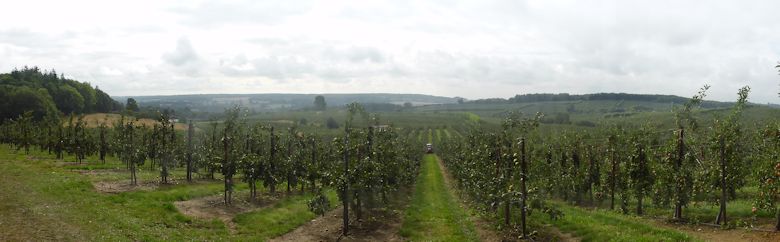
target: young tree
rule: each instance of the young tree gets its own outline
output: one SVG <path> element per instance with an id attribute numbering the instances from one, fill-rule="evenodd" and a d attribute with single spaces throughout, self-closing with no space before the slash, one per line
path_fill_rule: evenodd
<path id="1" fill-rule="evenodd" d="M 146 158 L 146 152 L 141 148 L 141 144 L 136 139 L 137 128 L 132 120 L 125 122 L 124 120 L 124 116 L 121 116 L 119 123 L 121 128 L 117 138 L 120 140 L 120 151 L 119 155 L 121 160 L 129 165 L 131 173 L 131 185 L 137 185 L 136 167 L 143 164 Z"/>
<path id="2" fill-rule="evenodd" d="M 698 106 L 706 95 L 706 91 L 710 88 L 706 85 L 685 104 L 682 109 L 677 109 L 675 113 L 676 127 L 677 125 L 676 139 L 671 142 L 667 149 L 667 155 L 666 160 L 671 165 L 670 174 L 661 174 L 671 176 L 667 179 L 663 179 L 664 183 L 660 184 L 661 187 L 671 188 L 672 201 L 675 205 L 673 218 L 677 220 L 682 220 L 682 208 L 687 205 L 690 200 L 692 185 L 693 162 L 691 161 L 694 157 L 690 150 L 686 149 L 685 138 L 685 130 L 688 129 L 694 131 L 699 127 L 692 113 L 693 109 Z"/>
<path id="3" fill-rule="evenodd" d="M 168 177 L 170 174 L 169 170 L 171 165 L 175 163 L 175 154 L 177 153 L 176 134 L 174 128 L 175 126 L 171 119 L 170 113 L 167 111 L 163 111 L 160 115 L 158 119 L 159 126 L 155 126 L 157 137 L 152 139 L 159 141 L 159 147 L 156 147 L 157 152 L 157 156 L 160 160 L 160 168 L 161 184 L 168 184 Z"/>
<path id="4" fill-rule="evenodd" d="M 187 133 L 187 143 L 186 164 L 187 180 L 188 182 L 192 182 L 193 163 L 193 147 L 194 126 L 192 121 L 189 121 Z"/>
<path id="5" fill-rule="evenodd" d="M 767 125 L 758 133 L 756 142 L 757 146 L 755 152 L 753 152 L 753 158 L 756 162 L 754 169 L 754 176 L 757 180 L 759 192 L 755 200 L 755 209 L 761 209 L 774 210 L 776 215 L 775 231 L 780 231 L 780 209 L 777 205 L 780 200 L 780 160 L 777 158 L 780 158 L 780 121 Z"/>
<path id="6" fill-rule="evenodd" d="M 266 144 L 262 132 L 267 128 L 261 124 L 257 124 L 250 129 L 246 136 L 244 151 L 246 155 L 244 160 L 241 161 L 241 168 L 244 174 L 243 180 L 248 183 L 250 190 L 250 198 L 253 202 L 256 201 L 257 193 L 257 181 L 262 179 L 266 172 L 267 167 L 263 158 L 265 155 L 263 148 Z"/>
<path id="7" fill-rule="evenodd" d="M 76 157 L 79 163 L 80 164 L 86 157 L 89 151 L 90 142 L 91 140 L 88 136 L 86 129 L 86 125 L 83 114 L 79 116 L 77 120 L 72 126 L 71 135 L 71 151 Z M 71 123 L 74 117 L 71 114 Z"/>
<path id="8" fill-rule="evenodd" d="M 350 196 L 350 193 L 354 193 L 350 189 L 351 178 L 350 173 L 350 137 L 353 131 L 352 128 L 355 114 L 360 114 L 365 116 L 365 112 L 362 106 L 358 103 L 352 103 L 347 105 L 348 113 L 344 128 L 345 128 L 345 135 L 343 141 L 343 150 L 344 172 L 342 176 L 340 187 L 341 192 L 339 196 L 343 203 L 343 229 L 342 231 L 345 236 L 348 232 L 349 216 L 349 206 L 352 200 L 356 196 Z"/>
<path id="9" fill-rule="evenodd" d="M 105 158 L 109 149 L 109 145 L 107 139 L 108 139 L 107 135 L 108 129 L 106 123 L 108 122 L 107 119 L 103 119 L 105 120 L 100 124 L 98 128 L 99 136 L 99 160 L 103 162 L 105 165 Z"/>
<path id="10" fill-rule="evenodd" d="M 527 217 L 528 203 L 528 197 L 527 182 L 529 171 L 526 156 L 526 138 L 531 131 L 539 126 L 539 121 L 542 116 L 539 112 L 533 119 L 522 118 L 522 114 L 517 112 L 511 112 L 509 116 L 502 122 L 503 134 L 511 143 L 516 139 L 519 148 L 520 174 L 519 172 L 520 184 L 519 198 L 521 213 L 521 236 L 524 237 L 528 234 L 526 221 Z M 513 148 L 510 142 L 508 147 L 510 153 L 506 165 L 506 172 L 502 176 L 506 178 L 506 188 L 507 198 L 505 202 L 505 225 L 509 225 L 511 215 L 510 210 L 510 204 L 518 200 L 516 196 L 517 192 L 513 191 L 512 179 L 513 175 L 512 166 L 518 159 L 517 152 L 512 152 Z"/>
<path id="11" fill-rule="evenodd" d="M 18 133 L 17 142 L 17 151 L 23 148 L 25 150 L 25 154 L 29 154 L 30 146 L 33 142 L 34 123 L 33 122 L 33 111 L 27 111 L 20 115 L 15 122 L 16 126 L 15 128 Z"/>
<path id="12" fill-rule="evenodd" d="M 719 212 L 715 223 L 725 225 L 727 221 L 726 210 L 728 195 L 728 191 L 737 189 L 744 184 L 745 167 L 743 164 L 744 150 L 742 136 L 742 129 L 739 121 L 742 111 L 747 104 L 747 99 L 750 88 L 746 86 L 740 89 L 738 93 L 739 97 L 733 108 L 732 113 L 724 120 L 716 120 L 712 131 L 713 136 L 710 140 L 710 146 L 712 150 L 717 152 L 719 169 L 718 171 L 720 179 L 719 186 L 721 190 L 721 195 L 719 200 L 720 206 Z"/>
<path id="13" fill-rule="evenodd" d="M 637 199 L 637 215 L 643 215 L 643 199 L 650 191 L 654 182 L 647 155 L 647 149 L 648 143 L 646 139 L 649 137 L 650 133 L 647 129 L 643 128 L 631 134 L 629 143 L 631 151 L 629 169 L 630 185 L 629 185 Z"/>
<path id="14" fill-rule="evenodd" d="M 269 153 L 267 162 L 268 168 L 263 174 L 264 186 L 269 187 L 269 190 L 272 194 L 276 192 L 276 185 L 278 184 L 277 165 L 278 142 L 279 138 L 274 131 L 274 126 L 270 126 L 266 128 L 269 133 Z"/>
<path id="15" fill-rule="evenodd" d="M 242 128 L 244 125 L 243 121 L 239 119 L 240 114 L 240 110 L 237 106 L 226 111 L 226 119 L 224 122 L 224 127 L 222 132 L 221 145 L 221 157 L 219 157 L 219 161 L 224 179 L 225 188 L 224 197 L 225 204 L 229 205 L 232 204 L 232 196 L 234 187 L 233 176 L 236 174 L 238 166 L 240 162 L 246 160 L 245 153 L 243 152 L 242 141 Z"/>
<path id="16" fill-rule="evenodd" d="M 597 188 L 601 187 L 601 173 L 600 160 L 596 155 L 596 149 L 592 144 L 588 148 L 588 154 L 587 183 L 587 191 L 589 195 L 589 199 L 591 204 L 595 204 L 596 200 L 594 199 L 598 199 L 599 203 L 601 202 L 601 197 L 598 193 L 594 198 L 594 193 Z"/>

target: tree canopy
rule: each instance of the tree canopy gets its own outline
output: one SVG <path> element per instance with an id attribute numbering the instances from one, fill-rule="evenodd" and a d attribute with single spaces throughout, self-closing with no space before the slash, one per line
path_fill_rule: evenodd
<path id="1" fill-rule="evenodd" d="M 118 111 L 122 105 L 112 99 L 109 95 L 86 82 L 82 82 L 65 78 L 63 74 L 58 75 L 57 71 L 43 71 L 36 67 L 25 67 L 20 70 L 16 69 L 8 73 L 0 74 L 0 113 L 1 119 L 14 118 L 28 110 L 32 110 L 35 120 L 47 115 L 59 114 L 105 112 Z"/>
<path id="2" fill-rule="evenodd" d="M 325 100 L 323 96 L 322 95 L 318 95 L 317 97 L 316 95 L 314 102 L 314 106 L 315 110 L 325 110 L 327 105 Z"/>

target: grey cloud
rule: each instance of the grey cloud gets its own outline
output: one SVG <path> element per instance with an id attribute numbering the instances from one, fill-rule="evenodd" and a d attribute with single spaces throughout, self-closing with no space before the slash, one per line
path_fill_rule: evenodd
<path id="1" fill-rule="evenodd" d="M 314 74 L 315 70 L 311 64 L 301 61 L 294 56 L 270 56 L 252 59 L 248 59 L 245 55 L 241 54 L 229 60 L 221 60 L 219 70 L 224 75 L 234 77 L 245 77 L 260 76 L 282 81 L 292 78 L 299 78 L 308 74 Z"/>
<path id="2" fill-rule="evenodd" d="M 17 29 L 0 30 L 0 43 L 4 43 L 20 47 L 41 49 L 58 48 L 64 47 L 70 41 L 78 36 L 72 32 L 66 32 L 51 34 L 46 33 L 34 32 L 28 29 Z"/>
<path id="3" fill-rule="evenodd" d="M 182 36 L 177 42 L 175 50 L 171 52 L 163 54 L 163 60 L 172 65 L 177 66 L 182 66 L 199 60 L 199 56 L 195 50 L 192 46 L 188 38 Z"/>
<path id="4" fill-rule="evenodd" d="M 309 10 L 310 1 L 256 1 L 246 0 L 222 1 L 210 0 L 195 5 L 190 4 L 174 7 L 170 9 L 172 12 L 180 15 L 182 23 L 197 27 L 215 27 L 226 24 L 245 23 L 254 23 L 271 24 L 280 22 L 291 16 L 302 14 Z"/>
<path id="5" fill-rule="evenodd" d="M 386 86 L 365 88 L 400 90 L 408 86 L 425 85 L 438 88 L 432 94 L 473 97 L 509 96 L 521 92 L 635 92 L 672 94 L 688 96 L 704 83 L 713 85 L 711 99 L 733 100 L 736 85 L 753 85 L 752 102 L 777 102 L 777 84 L 780 79 L 774 67 L 780 59 L 780 7 L 779 1 L 709 1 L 705 3 L 676 1 L 627 1 L 567 2 L 499 0 L 467 1 L 388 1 L 323 2 L 297 1 L 224 1 L 206 0 L 159 9 L 158 14 L 173 18 L 173 23 L 162 23 L 158 26 L 115 26 L 98 24 L 53 32 L 37 32 L 28 27 L 8 28 L 14 23 L 4 23 L 0 30 L 0 67 L 8 69 L 25 65 L 40 65 L 44 68 L 54 68 L 86 78 L 111 92 L 170 93 L 180 87 L 195 92 L 218 92 L 221 84 L 227 90 L 233 84 L 270 79 L 274 86 L 259 91 L 272 91 L 275 86 L 294 86 L 299 89 L 329 86 L 337 91 L 346 86 L 367 83 L 392 83 Z M 173 36 L 187 35 L 193 39 L 181 38 L 169 51 L 135 52 L 132 44 L 106 44 L 101 42 L 139 34 L 151 38 L 169 39 Z M 238 49 L 197 40 L 217 32 L 222 43 L 238 43 Z M 318 20 L 336 25 L 323 26 Z"/>
<path id="6" fill-rule="evenodd" d="M 369 62 L 380 63 L 384 62 L 384 56 L 378 49 L 373 47 L 369 47 L 351 46 L 352 47 L 340 48 L 325 48 L 322 54 L 325 59 L 340 60 L 345 60 L 356 63 L 365 62 Z"/>

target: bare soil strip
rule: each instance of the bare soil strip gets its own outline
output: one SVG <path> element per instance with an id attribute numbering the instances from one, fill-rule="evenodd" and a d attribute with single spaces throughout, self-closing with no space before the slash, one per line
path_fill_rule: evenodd
<path id="1" fill-rule="evenodd" d="M 760 229 L 761 231 L 750 229 L 738 228 L 725 230 L 718 227 L 703 225 L 671 224 L 660 219 L 653 219 L 656 224 L 667 228 L 679 230 L 697 238 L 707 241 L 721 242 L 740 241 L 780 241 L 780 232 L 772 232 L 772 226 L 768 225 L 755 229 Z"/>
<path id="2" fill-rule="evenodd" d="M 155 182 L 141 182 L 137 185 L 131 185 L 129 181 L 93 181 L 93 186 L 98 192 L 114 194 L 119 193 L 133 191 L 151 191 L 156 190 L 159 186 L 159 184 Z"/>
<path id="3" fill-rule="evenodd" d="M 279 200 L 279 196 L 270 196 L 258 194 L 257 202 L 252 202 L 248 200 L 248 193 L 239 193 L 234 194 L 233 200 L 231 205 L 226 205 L 224 201 L 223 195 L 216 195 L 198 198 L 185 201 L 180 201 L 174 202 L 175 207 L 184 215 L 198 219 L 209 220 L 217 219 L 223 221 L 231 234 L 235 234 L 237 226 L 232 220 L 236 215 L 249 212 L 270 206 L 275 202 Z"/>
<path id="4" fill-rule="evenodd" d="M 327 213 L 323 216 L 314 219 L 308 223 L 286 234 L 269 241 L 282 242 L 313 241 L 404 241 L 398 232 L 401 226 L 401 216 L 400 212 L 395 212 L 381 213 L 374 220 L 361 223 L 353 223 L 350 228 L 350 235 L 342 237 L 343 217 L 343 209 L 340 207 Z"/>

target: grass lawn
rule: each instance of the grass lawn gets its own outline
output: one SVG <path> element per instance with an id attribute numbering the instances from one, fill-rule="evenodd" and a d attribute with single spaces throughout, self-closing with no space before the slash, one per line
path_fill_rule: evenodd
<path id="1" fill-rule="evenodd" d="M 598 209 L 594 210 L 589 210 L 569 205 L 562 202 L 553 202 L 553 205 L 563 212 L 563 217 L 556 220 L 552 220 L 545 214 L 538 212 L 532 214 L 531 219 L 554 225 L 559 229 L 564 232 L 572 233 L 583 241 L 694 241 L 694 238 L 682 232 L 670 229 L 660 228 L 646 221 L 642 218 L 630 215 L 624 215 L 617 212 Z"/>

